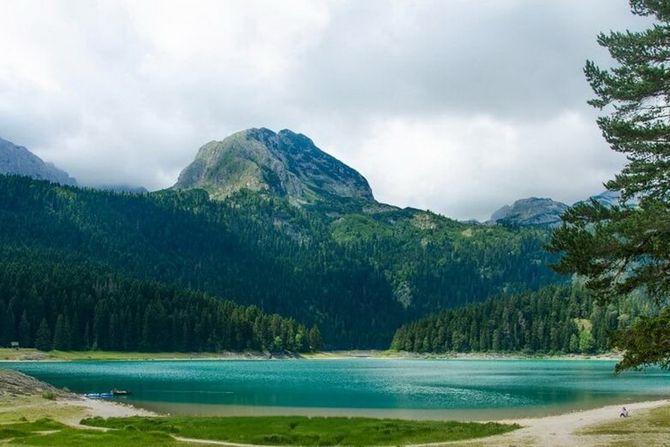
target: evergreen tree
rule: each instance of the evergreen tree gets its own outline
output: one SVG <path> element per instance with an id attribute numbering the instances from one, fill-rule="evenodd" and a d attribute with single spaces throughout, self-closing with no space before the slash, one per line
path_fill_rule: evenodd
<path id="1" fill-rule="evenodd" d="M 598 124 L 612 149 L 626 155 L 628 162 L 622 171 L 606 185 L 609 190 L 621 192 L 618 206 L 608 207 L 593 201 L 577 205 L 564 215 L 565 225 L 555 233 L 549 249 L 564 254 L 556 268 L 560 273 L 578 273 L 587 278 L 586 284 L 604 302 L 611 301 L 614 297 L 638 290 L 662 304 L 670 294 L 670 91 L 670 6 L 666 0 L 630 0 L 633 14 L 654 18 L 653 26 L 641 32 L 612 32 L 598 36 L 598 43 L 608 49 L 616 64 L 612 69 L 603 69 L 588 61 L 584 72 L 597 97 L 589 102 L 594 106 L 612 112 L 598 119 Z M 640 322 L 631 329 L 622 331 L 614 339 L 616 346 L 627 351 L 617 370 L 654 363 L 669 366 L 670 359 L 670 325 L 664 324 L 665 318 L 661 315 Z M 641 345 L 633 340 L 651 326 L 657 331 L 649 335 L 649 342 Z"/>
<path id="2" fill-rule="evenodd" d="M 35 337 L 35 348 L 42 351 L 48 351 L 52 349 L 52 342 L 50 329 L 47 322 L 45 318 L 43 318 L 37 331 Z"/>
<path id="3" fill-rule="evenodd" d="M 27 317 L 27 313 L 24 311 L 21 318 L 19 325 L 19 342 L 21 347 L 32 347 L 31 337 L 31 333 L 30 324 Z"/>
<path id="4" fill-rule="evenodd" d="M 308 338 L 309 350 L 313 352 L 319 350 L 321 347 L 322 340 L 321 339 L 321 335 L 318 326 L 312 326 L 308 333 Z"/>
<path id="5" fill-rule="evenodd" d="M 53 349 L 58 350 L 69 350 L 68 329 L 66 326 L 66 321 L 63 314 L 59 314 L 57 318 L 55 327 L 54 332 Z"/>
<path id="6" fill-rule="evenodd" d="M 6 311 L 2 317 L 2 323 L 0 326 L 0 346 L 8 347 L 12 341 L 16 341 L 15 334 L 15 325 L 14 314 L 10 306 Z"/>

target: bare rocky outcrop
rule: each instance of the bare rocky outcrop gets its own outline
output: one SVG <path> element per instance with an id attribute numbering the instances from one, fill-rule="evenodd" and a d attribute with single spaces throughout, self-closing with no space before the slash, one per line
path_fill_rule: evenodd
<path id="1" fill-rule="evenodd" d="M 62 390 L 17 371 L 5 369 L 0 369 L 0 397 L 11 396 L 20 396 L 47 395 L 53 398 L 76 398 L 75 394 Z"/>
<path id="2" fill-rule="evenodd" d="M 310 138 L 286 129 L 276 133 L 266 128 L 253 128 L 236 133 L 220 141 L 209 142 L 200 148 L 194 161 L 182 171 L 174 188 L 180 189 L 203 188 L 215 199 L 222 199 L 242 189 L 267 192 L 274 195 L 287 198 L 294 204 L 300 204 L 341 199 L 356 199 L 368 203 L 375 203 L 372 192 L 366 179 L 358 172 L 315 146 Z"/>

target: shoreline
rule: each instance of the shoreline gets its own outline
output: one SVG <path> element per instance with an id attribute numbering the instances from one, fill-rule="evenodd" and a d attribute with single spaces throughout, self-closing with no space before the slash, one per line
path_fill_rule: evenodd
<path id="1" fill-rule="evenodd" d="M 606 361 L 620 361 L 622 357 L 619 353 L 614 352 L 590 355 L 574 354 L 563 354 L 555 355 L 500 352 L 446 353 L 418 353 L 402 351 L 378 350 L 346 350 L 320 351 L 312 353 L 274 353 L 253 351 L 239 352 L 199 353 L 155 353 L 104 351 L 56 351 L 44 352 L 29 348 L 20 350 L 0 349 L 0 363 L 39 362 L 98 361 L 210 361 L 243 360 L 255 361 L 270 360 L 344 360 L 367 359 L 390 360 L 484 360 L 493 361 L 516 360 L 583 360 Z"/>
<path id="2" fill-rule="evenodd" d="M 423 447 L 434 446 L 488 446 L 507 447 L 511 445 L 540 446 L 564 446 L 591 447 L 608 445 L 613 441 L 619 442 L 644 439 L 646 442 L 631 445 L 662 445 L 654 442 L 666 432 L 650 419 L 657 410 L 662 412 L 666 427 L 670 416 L 670 398 L 645 400 L 634 402 L 619 402 L 614 405 L 600 406 L 592 409 L 562 412 L 558 414 L 529 417 L 496 418 L 492 419 L 472 418 L 477 422 L 495 422 L 503 424 L 519 424 L 521 428 L 504 434 L 458 442 L 423 444 Z M 164 412 L 152 411 L 129 403 L 89 398 L 54 388 L 29 376 L 9 370 L 0 374 L 3 385 L 0 389 L 0 415 L 9 414 L 16 420 L 36 420 L 42 418 L 51 418 L 76 429 L 89 430 L 106 430 L 79 424 L 83 418 L 100 417 L 104 418 L 133 416 L 146 417 L 157 417 L 170 416 Z M 623 405 L 630 411 L 630 418 L 619 418 L 619 411 Z M 637 431 L 627 432 L 631 424 L 643 427 Z M 202 441 L 206 443 L 224 445 L 228 443 Z M 262 417 L 258 411 L 249 415 Z M 650 431 L 644 431 L 646 427 L 652 427 Z M 395 413 L 394 418 L 411 419 L 399 417 Z"/>

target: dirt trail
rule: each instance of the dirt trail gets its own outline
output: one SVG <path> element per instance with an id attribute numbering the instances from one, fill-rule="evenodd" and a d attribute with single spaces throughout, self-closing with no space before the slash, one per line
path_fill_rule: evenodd
<path id="1" fill-rule="evenodd" d="M 480 440 L 461 442 L 431 444 L 435 446 L 451 446 L 455 445 L 472 446 L 487 446 L 499 447 L 522 446 L 583 447 L 591 447 L 607 445 L 614 440 L 611 436 L 584 435 L 580 434 L 581 430 L 591 426 L 618 420 L 622 405 L 615 405 L 595 409 L 545 417 L 507 420 L 496 421 L 503 423 L 517 423 L 524 428 L 512 432 Z M 640 412 L 670 404 L 670 400 L 658 400 L 625 405 L 633 419 Z"/>

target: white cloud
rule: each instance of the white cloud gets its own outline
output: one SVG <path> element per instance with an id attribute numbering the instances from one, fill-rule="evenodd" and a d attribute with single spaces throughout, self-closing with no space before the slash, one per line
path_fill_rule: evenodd
<path id="1" fill-rule="evenodd" d="M 570 202 L 594 192 L 622 163 L 605 146 L 594 123 L 594 115 L 585 102 L 590 93 L 580 70 L 586 57 L 606 60 L 606 54 L 594 41 L 599 30 L 640 27 L 641 20 L 630 15 L 625 0 L 554 0 L 418 1 L 207 1 L 72 1 L 0 0 L 0 136 L 26 146 L 68 171 L 84 183 L 130 183 L 155 188 L 170 186 L 201 144 L 247 127 L 289 128 L 309 135 L 317 144 L 367 175 L 378 198 L 395 204 L 425 207 L 459 218 L 484 217 L 499 205 L 527 195 L 547 195 Z"/>
<path id="2" fill-rule="evenodd" d="M 566 112 L 542 122 L 524 125 L 502 121 L 490 116 L 461 117 L 448 115 L 433 118 L 411 119 L 396 118 L 376 123 L 369 136 L 352 158 L 352 164 L 359 167 L 377 189 L 377 200 L 440 211 L 448 215 L 469 218 L 486 219 L 496 209 L 519 198 L 531 196 L 549 197 L 571 203 L 602 190 L 602 182 L 613 174 L 621 164 L 622 158 L 606 148 L 596 128 L 591 124 L 593 116 Z"/>

